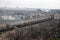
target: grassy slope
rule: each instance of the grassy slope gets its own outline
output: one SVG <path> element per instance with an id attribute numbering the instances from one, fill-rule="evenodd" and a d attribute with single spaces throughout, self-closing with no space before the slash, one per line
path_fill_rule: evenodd
<path id="1" fill-rule="evenodd" d="M 37 24 L 31 25 L 21 28 L 15 29 L 10 31 L 4 32 L 1 34 L 0 35 L 0 40 L 38 40 L 42 39 L 47 40 L 52 34 L 53 33 L 49 34 L 49 31 L 45 28 L 49 28 L 57 25 L 55 24 L 58 23 L 53 21 L 50 21 L 46 22 Z M 53 38 L 52 36 L 51 38 Z M 50 35 L 50 36 L 49 37 L 49 35 Z"/>

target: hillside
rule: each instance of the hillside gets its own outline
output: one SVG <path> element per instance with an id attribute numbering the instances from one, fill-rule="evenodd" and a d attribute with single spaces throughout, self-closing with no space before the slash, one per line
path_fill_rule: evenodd
<path id="1" fill-rule="evenodd" d="M 55 40 L 56 33 L 56 29 L 57 27 L 58 21 L 52 20 L 53 21 L 49 21 L 45 22 L 32 25 L 31 25 L 24 27 L 15 29 L 8 31 L 0 33 L 0 40 Z"/>

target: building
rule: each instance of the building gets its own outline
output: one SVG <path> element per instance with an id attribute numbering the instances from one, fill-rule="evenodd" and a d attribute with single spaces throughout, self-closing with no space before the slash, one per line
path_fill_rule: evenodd
<path id="1" fill-rule="evenodd" d="M 60 14 L 59 13 L 55 13 L 54 15 L 54 19 L 60 19 Z"/>
<path id="2" fill-rule="evenodd" d="M 5 16 L 1 16 L 2 20 L 15 20 L 15 17 L 13 17 L 10 15 L 3 15 Z"/>

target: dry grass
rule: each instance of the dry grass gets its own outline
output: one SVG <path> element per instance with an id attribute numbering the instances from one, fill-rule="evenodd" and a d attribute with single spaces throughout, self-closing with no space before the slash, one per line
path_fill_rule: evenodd
<path id="1" fill-rule="evenodd" d="M 54 37 L 54 33 L 50 32 L 52 31 L 47 31 L 49 30 L 45 28 L 50 27 L 57 26 L 55 25 L 56 23 L 52 21 L 49 22 L 46 22 L 37 24 L 31 25 L 21 28 L 15 29 L 10 31 L 4 32 L 0 34 L 0 40 L 48 40 L 49 37 L 53 38 Z"/>

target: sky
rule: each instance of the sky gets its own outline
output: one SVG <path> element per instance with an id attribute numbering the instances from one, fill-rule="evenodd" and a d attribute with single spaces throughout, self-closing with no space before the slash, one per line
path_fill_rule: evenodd
<path id="1" fill-rule="evenodd" d="M 0 7 L 4 7 L 11 8 L 38 8 L 51 9 L 60 9 L 60 0 L 0 0 Z"/>

